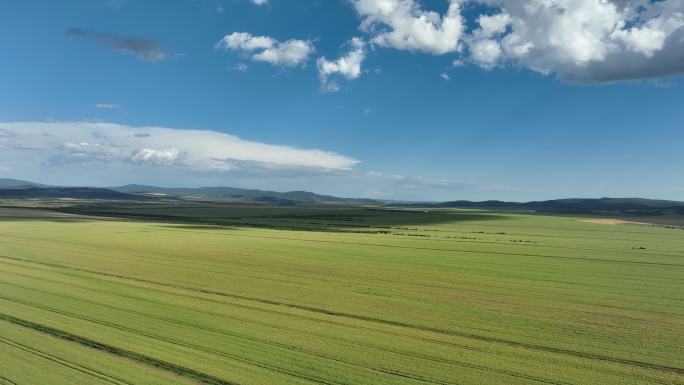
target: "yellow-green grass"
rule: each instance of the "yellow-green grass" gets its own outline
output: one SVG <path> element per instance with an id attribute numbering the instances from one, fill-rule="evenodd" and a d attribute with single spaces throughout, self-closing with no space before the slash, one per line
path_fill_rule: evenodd
<path id="1" fill-rule="evenodd" d="M 269 208 L 265 207 L 210 207 L 202 211 L 164 206 L 160 208 L 130 208 L 132 214 L 154 211 L 165 222 L 19 216 L 0 218 L 0 384 L 61 383 L 77 384 L 110 383 L 10 344 L 23 344 L 52 357 L 129 384 L 184 383 L 263 384 L 684 384 L 684 231 L 637 225 L 607 225 L 582 222 L 576 218 L 464 211 L 390 212 L 350 207 Z M 168 219 L 182 217 L 193 222 L 173 224 Z"/>

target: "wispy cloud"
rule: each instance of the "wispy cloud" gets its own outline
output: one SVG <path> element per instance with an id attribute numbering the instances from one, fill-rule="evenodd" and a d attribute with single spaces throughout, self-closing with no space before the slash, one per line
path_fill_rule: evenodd
<path id="1" fill-rule="evenodd" d="M 104 33 L 76 28 L 72 28 L 65 31 L 65 35 L 81 38 L 94 40 L 108 45 L 117 52 L 133 55 L 142 60 L 154 62 L 165 59 L 168 55 L 162 50 L 157 42 L 149 39 L 138 37 L 127 37 L 121 36 L 111 33 Z"/>
<path id="2" fill-rule="evenodd" d="M 0 140 L 3 151 L 0 157 L 1 163 L 11 163 L 20 158 L 48 166 L 57 166 L 67 164 L 89 165 L 98 164 L 110 166 L 134 163 L 170 166 L 200 171 L 229 171 L 235 169 L 238 162 L 247 162 L 273 168 L 305 168 L 327 170 L 346 170 L 354 166 L 358 161 L 332 152 L 315 149 L 300 149 L 288 146 L 267 144 L 245 140 L 229 134 L 212 131 L 173 129 L 160 127 L 133 127 L 120 124 L 80 122 L 49 123 L 41 122 L 21 122 L 17 123 L 0 123 L 0 130 L 4 133 Z M 26 153 L 26 147 L 32 148 L 29 159 Z"/>
<path id="3" fill-rule="evenodd" d="M 267 5 L 269 2 L 269 0 L 249 0 L 251 3 L 260 6 Z"/>
<path id="4" fill-rule="evenodd" d="M 247 64 L 243 63 L 239 62 L 241 63 L 237 63 L 230 68 L 232 70 L 244 73 L 247 73 L 249 69 L 249 67 Z"/>
<path id="5" fill-rule="evenodd" d="M 91 122 L 0 122 L 0 171 L 4 176 L 56 184 L 106 185 L 137 183 L 183 186 L 220 185 L 277 190 L 305 190 L 341 196 L 369 196 L 421 200 L 430 199 L 443 200 L 470 197 L 495 197 L 502 191 L 513 191 L 509 187 L 487 182 L 391 174 L 381 172 L 358 170 L 359 161 L 351 157 L 320 149 L 308 149 L 245 140 L 229 134 L 214 131 L 177 129 L 161 127 L 136 127 L 118 124 Z"/>
<path id="6" fill-rule="evenodd" d="M 108 103 L 99 103 L 95 104 L 95 107 L 99 109 L 120 109 L 122 106 L 118 104 Z"/>
<path id="7" fill-rule="evenodd" d="M 105 6 L 116 11 L 120 10 L 125 4 L 126 4 L 127 0 L 105 0 L 104 3 Z"/>

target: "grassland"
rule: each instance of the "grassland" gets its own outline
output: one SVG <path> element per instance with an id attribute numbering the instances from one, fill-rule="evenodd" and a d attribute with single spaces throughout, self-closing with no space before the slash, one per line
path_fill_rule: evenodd
<path id="1" fill-rule="evenodd" d="M 385 210 L 354 206 L 314 206 L 288 207 L 209 204 L 148 203 L 92 204 L 62 208 L 74 216 L 36 210 L 0 209 L 0 384 L 271 384 L 381 385 L 386 384 L 684 384 L 684 230 L 638 225 L 610 225 L 582 222 L 581 218 L 454 210 Z"/>

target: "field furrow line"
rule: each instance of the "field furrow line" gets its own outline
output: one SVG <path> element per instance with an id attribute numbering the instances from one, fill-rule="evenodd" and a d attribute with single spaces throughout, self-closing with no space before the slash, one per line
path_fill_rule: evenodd
<path id="1" fill-rule="evenodd" d="M 17 383 L 7 378 L 0 375 L 0 385 L 18 385 Z"/>
<path id="2" fill-rule="evenodd" d="M 157 263 L 142 261 L 140 259 L 152 260 L 154 258 L 138 255 L 130 255 L 135 257 L 130 261 L 157 266 L 161 265 L 176 268 L 175 266 L 167 264 Z M 554 280 L 549 279 L 545 280 L 540 280 L 537 282 L 542 282 L 554 284 L 569 285 L 577 285 L 577 283 L 563 280 Z M 230 276 L 234 276 L 234 274 L 212 270 L 194 269 L 190 269 L 202 273 L 210 273 Z M 613 291 L 614 286 L 602 286 L 604 289 L 604 293 L 608 294 L 623 295 L 625 292 Z M 572 259 L 590 260 L 588 258 L 580 257 L 582 258 L 558 256 L 545 256 L 549 258 Z M 666 299 L 672 301 L 679 301 L 684 302 L 684 300 L 679 297 L 664 297 L 661 299 Z M 638 301 L 633 298 L 632 303 L 648 304 L 651 302 Z M 48 247 L 32 246 L 33 247 L 41 248 L 50 252 L 54 251 Z M 637 289 L 632 289 L 633 295 L 638 295 L 642 291 Z M 251 275 L 250 278 L 257 279 L 264 279 L 260 277 Z M 608 263 L 611 260 L 600 260 Z M 527 256 L 535 256 L 530 254 L 523 254 Z M 513 255 L 524 255 L 522 254 L 510 254 Z"/>
<path id="3" fill-rule="evenodd" d="M 684 267 L 684 264 L 676 264 L 653 262 L 618 260 L 611 260 L 596 258 L 560 256 L 526 253 L 516 253 L 496 251 L 483 251 L 463 249 L 450 249 L 429 247 L 417 246 L 404 246 L 378 243 L 356 242 L 328 240 L 282 237 L 225 233 L 226 236 L 252 238 L 299 241 L 297 242 L 326 243 L 361 246 L 371 246 L 389 248 L 434 251 L 443 251 L 450 252 L 495 255 L 521 256 L 526 257 L 549 258 L 590 261 L 595 262 L 616 263 L 678 267 Z M 176 230 L 162 229 L 165 231 L 174 231 Z M 187 232 L 191 230 L 183 230 Z"/>
<path id="4" fill-rule="evenodd" d="M 624 365 L 684 374 L 684 368 L 614 357 L 579 351 L 498 338 L 428 326 L 349 313 L 327 309 L 281 302 L 260 298 L 246 296 L 187 286 L 109 273 L 52 263 L 40 262 L 19 258 L 0 255 L 1 258 L 62 268 L 146 283 L 226 297 L 256 302 L 265 304 L 290 308 L 316 313 L 405 328 L 445 335 L 455 336 L 488 342 L 502 344 L 547 352 L 615 363 Z"/>
<path id="5" fill-rule="evenodd" d="M 526 374 L 458 361 L 416 354 L 408 351 L 387 348 L 338 337 L 307 331 L 308 335 L 356 346 L 423 360 L 491 372 L 517 378 L 529 380 L 541 383 L 557 385 L 573 385 L 566 382 L 537 377 Z M 285 348 L 320 357 L 353 365 L 358 365 L 334 357 L 325 355 L 321 355 L 288 345 L 271 342 L 211 328 L 205 326 L 172 321 L 166 318 L 153 316 L 148 314 L 64 295 L 46 292 L 36 289 L 8 283 L 2 282 L 4 284 L 68 298 L 135 314 L 212 331 L 223 334 Z M 333 324 L 352 328 L 371 331 L 383 334 L 422 340 L 428 342 L 468 350 L 508 357 L 520 357 L 520 355 L 514 355 L 498 352 L 492 352 L 468 346 L 414 336 L 353 325 L 342 324 L 331 321 Z M 230 316 L 218 313 L 201 310 L 180 305 L 173 305 L 175 307 L 223 319 L 229 319 L 271 328 L 277 330 L 301 333 L 300 330 L 254 320 L 242 317 Z M 85 290 L 109 294 L 125 298 L 161 305 L 169 305 L 159 301 L 152 301 L 139 297 L 110 293 L 105 291 L 69 284 L 70 286 Z M 305 317 L 305 320 L 327 322 L 320 319 Z M 359 365 L 358 366 L 372 370 L 384 371 L 384 369 L 378 369 Z M 188 296 L 192 298 L 213 301 L 202 297 Z M 15 274 L 23 277 L 36 278 L 23 274 Z M 615 375 L 615 373 L 606 371 L 603 374 Z M 252 310 L 259 310 L 261 308 L 247 307 Z M 290 315 L 289 313 L 276 312 L 277 314 Z M 48 280 L 57 283 L 66 284 L 58 281 Z"/>
<path id="6" fill-rule="evenodd" d="M 19 349 L 57 364 L 104 381 L 116 385 L 132 385 L 131 383 L 124 380 L 95 370 L 69 361 L 51 354 L 26 346 L 20 343 L 6 338 L 0 337 L 0 343 Z"/>
<path id="7" fill-rule="evenodd" d="M 184 341 L 179 340 L 144 332 L 131 328 L 82 316 L 81 315 L 21 300 L 10 298 L 0 295 L 0 299 L 21 304 L 27 306 L 62 315 L 123 331 L 129 333 L 168 343 L 185 347 L 206 353 L 226 358 L 239 362 L 275 372 L 276 373 L 283 374 L 317 383 L 328 385 L 349 385 L 349 384 L 326 379 L 310 375 L 306 375 L 279 367 L 214 349 Z M 0 320 L 2 315 L 0 312 Z"/>
<path id="8" fill-rule="evenodd" d="M 396 376 L 401 377 L 415 379 L 424 382 L 445 385 L 452 385 L 452 383 L 436 379 L 429 379 L 424 377 L 412 375 L 401 371 L 370 367 L 347 361 L 337 357 L 314 352 L 298 347 L 248 336 L 243 334 L 231 332 L 203 325 L 187 322 L 175 320 L 170 318 L 157 316 L 137 311 L 101 303 L 58 293 L 53 293 L 19 285 L 4 282 L 0 282 L 2 284 L 42 293 L 81 302 L 126 313 L 133 314 L 153 320 L 162 321 L 191 328 L 250 341 L 266 345 L 273 346 L 305 354 L 314 357 L 341 363 L 347 365 Z"/>
<path id="9" fill-rule="evenodd" d="M 47 326 L 43 325 L 2 313 L 0 313 L 0 319 L 16 325 L 24 327 L 85 346 L 126 358 L 134 360 L 144 364 L 168 371 L 184 377 L 210 385 L 241 385 L 237 383 L 228 381 L 197 371 L 145 355 L 103 343 Z"/>

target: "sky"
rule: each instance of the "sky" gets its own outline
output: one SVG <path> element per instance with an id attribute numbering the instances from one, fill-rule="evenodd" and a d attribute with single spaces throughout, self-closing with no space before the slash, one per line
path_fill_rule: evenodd
<path id="1" fill-rule="evenodd" d="M 0 7 L 0 176 L 58 185 L 112 186 L 133 183 L 166 186 L 230 186 L 284 191 L 303 190 L 348 197 L 406 200 L 536 200 L 573 197 L 639 197 L 684 200 L 684 0 L 87 0 L 57 1 L 9 0 Z"/>

